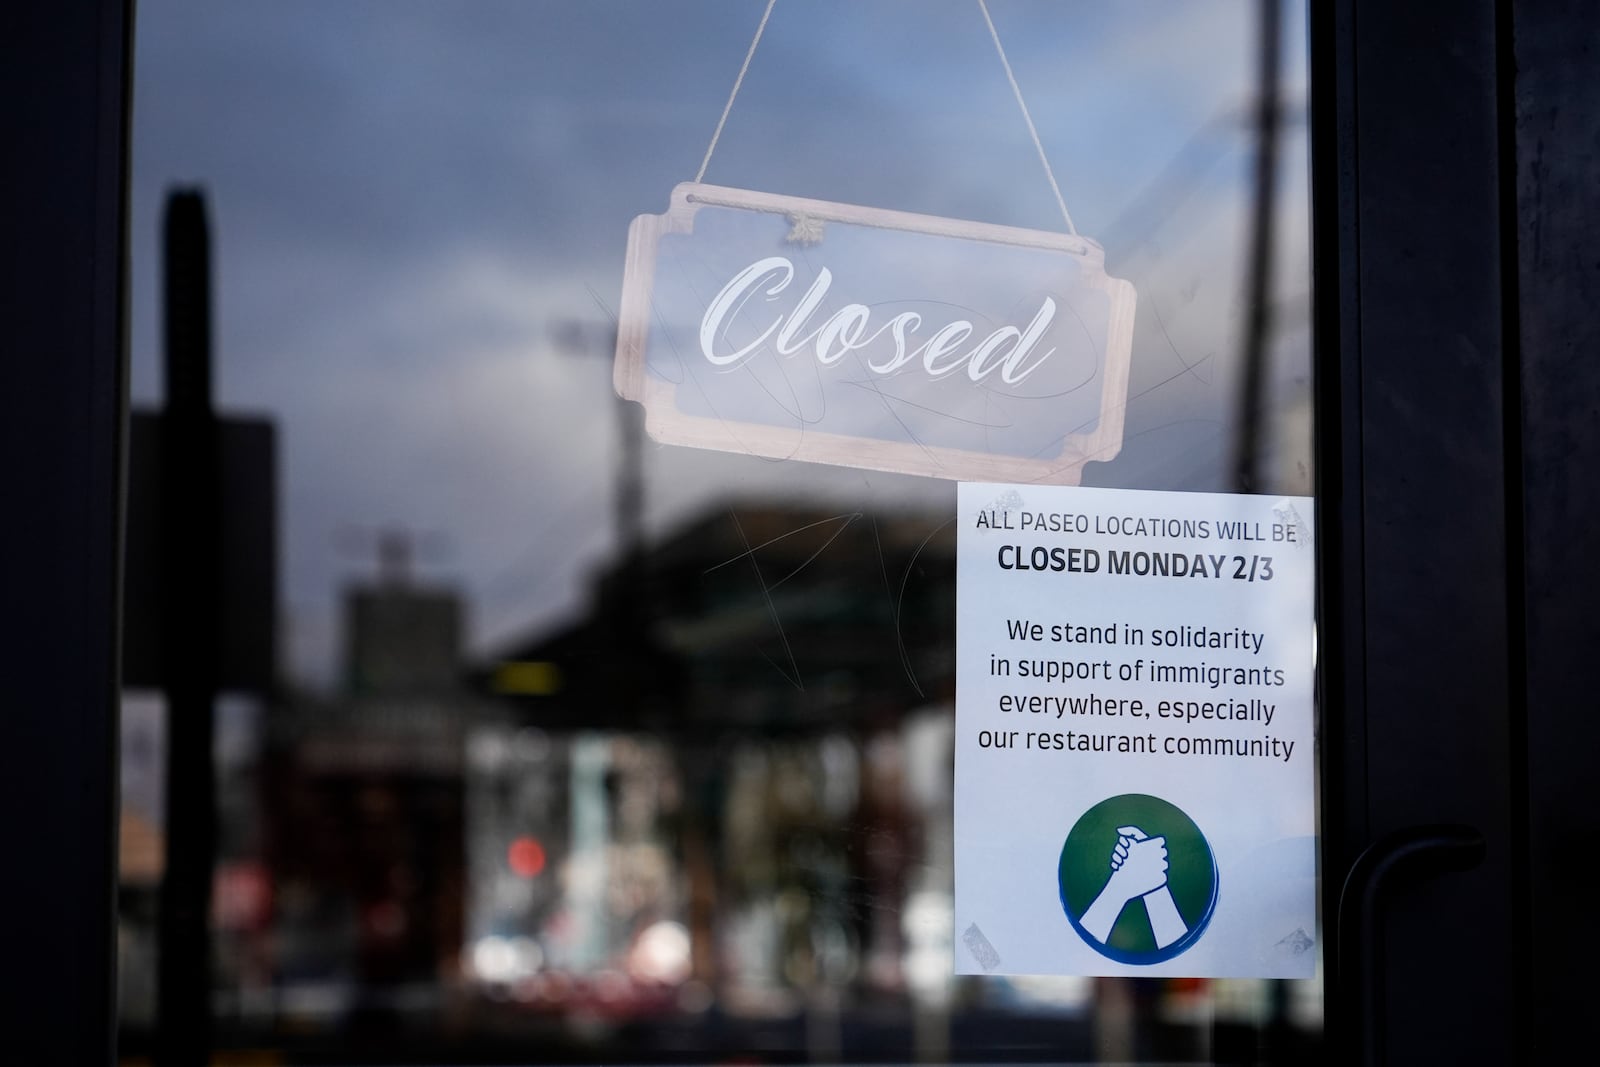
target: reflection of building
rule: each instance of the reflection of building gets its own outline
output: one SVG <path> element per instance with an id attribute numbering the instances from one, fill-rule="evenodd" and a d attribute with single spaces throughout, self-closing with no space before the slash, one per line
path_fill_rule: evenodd
<path id="1" fill-rule="evenodd" d="M 437 1003 L 459 957 L 463 876 L 461 738 L 472 705 L 459 686 L 461 608 L 456 593 L 411 582 L 402 555 L 387 545 L 379 581 L 355 586 L 346 595 L 347 691 L 330 699 L 299 698 L 271 716 L 264 803 L 266 859 L 273 877 L 278 982 L 287 988 L 320 989 L 307 1015 L 386 1014 Z"/>
<path id="2" fill-rule="evenodd" d="M 120 708 L 120 786 L 118 922 L 118 983 L 119 1011 L 125 1025 L 146 1027 L 154 1025 L 156 1012 L 157 918 L 160 885 L 165 871 L 166 847 L 163 799 L 165 708 L 160 699 L 152 694 L 124 693 Z"/>
<path id="3" fill-rule="evenodd" d="M 948 835 L 949 704 L 954 689 L 954 526 L 939 515 L 841 513 L 786 506 L 737 506 L 715 510 L 600 576 L 592 611 L 559 631 L 529 641 L 480 671 L 478 684 L 504 702 L 504 722 L 481 729 L 469 745 L 473 889 L 467 925 L 485 951 L 479 978 L 512 983 L 528 1003 L 570 1009 L 587 976 L 616 975 L 617 997 L 646 1010 L 661 978 L 685 979 L 673 1004 L 704 1007 L 713 997 L 731 1016 L 782 1016 L 847 989 L 897 995 L 916 984 L 908 970 L 938 969 L 941 994 L 948 974 L 948 843 L 926 843 L 923 832 Z M 506 869 L 507 850 L 529 835 L 546 845 L 553 879 L 517 879 Z M 687 933 L 674 958 L 666 946 L 672 929 Z M 909 768 L 908 738 L 920 764 Z"/>
<path id="4" fill-rule="evenodd" d="M 668 727 L 677 736 L 718 735 L 733 729 L 759 729 L 767 735 L 841 728 L 857 730 L 953 692 L 954 526 L 923 514 L 873 515 L 773 506 L 717 509 L 638 558 L 601 576 L 593 612 L 567 628 L 512 650 L 485 682 L 543 726 L 606 728 Z M 526 685 L 525 679 L 559 678 L 559 685 Z"/>
<path id="5" fill-rule="evenodd" d="M 410 546 L 404 534 L 389 532 L 379 536 L 380 571 L 377 583 L 349 588 L 345 596 L 345 661 L 348 693 L 357 697 L 402 697 L 456 692 L 460 680 L 462 619 L 460 598 L 451 590 L 420 587 L 409 579 Z"/>

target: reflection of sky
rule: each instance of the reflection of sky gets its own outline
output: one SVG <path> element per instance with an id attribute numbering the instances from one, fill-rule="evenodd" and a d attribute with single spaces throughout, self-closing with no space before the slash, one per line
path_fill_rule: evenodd
<path id="1" fill-rule="evenodd" d="M 603 318 L 618 303 L 627 221 L 664 210 L 672 185 L 693 176 L 760 13 L 760 3 L 262 3 L 143 2 L 138 11 L 133 158 L 133 391 L 136 402 L 159 398 L 157 240 L 162 193 L 171 182 L 201 182 L 210 192 L 217 254 L 218 391 L 224 407 L 273 413 L 282 432 L 285 600 L 292 662 L 301 675 L 327 676 L 332 656 L 334 583 L 371 565 L 340 553 L 340 533 L 390 523 L 447 536 L 450 552 L 431 566 L 466 583 L 480 644 L 571 609 L 610 545 L 615 431 L 606 354 L 571 355 L 551 341 L 556 323 Z M 1049 0 L 992 0 L 990 7 L 1078 228 L 1106 244 L 1108 271 L 1140 290 L 1125 448 L 1119 461 L 1088 473 L 1090 483 L 1218 489 L 1225 461 L 1250 156 L 1238 109 L 1248 99 L 1253 29 L 1247 4 L 1062 4 Z M 1058 228 L 1060 218 L 975 3 L 780 0 L 706 176 L 714 183 L 1040 229 Z M 656 530 L 731 494 L 823 495 L 853 509 L 915 501 L 947 507 L 954 493 L 941 482 L 651 447 L 646 463 L 649 524 Z M 1294 126 L 1284 154 L 1278 296 L 1302 301 L 1307 287 L 1304 140 Z M 1274 404 L 1304 402 L 1304 329 L 1287 336 Z M 1303 87 L 1303 22 L 1290 20 L 1287 86 Z"/>

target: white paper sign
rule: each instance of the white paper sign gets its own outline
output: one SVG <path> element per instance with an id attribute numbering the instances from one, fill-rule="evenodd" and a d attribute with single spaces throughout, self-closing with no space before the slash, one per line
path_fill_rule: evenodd
<path id="1" fill-rule="evenodd" d="M 956 763 L 955 768 L 955 952 L 957 973 L 1305 977 L 1313 973 L 1317 932 L 1313 704 L 1313 515 L 1311 499 L 969 483 L 959 486 Z"/>
<path id="2" fill-rule="evenodd" d="M 1109 460 L 1120 450 L 1134 309 L 1133 286 L 1106 275 L 1101 247 L 1081 237 L 688 183 L 677 188 L 665 215 L 639 215 L 630 226 L 614 378 L 619 395 L 645 405 L 647 432 L 659 441 L 782 459 L 796 459 L 941 477 L 1076 484 L 1087 460 Z"/>

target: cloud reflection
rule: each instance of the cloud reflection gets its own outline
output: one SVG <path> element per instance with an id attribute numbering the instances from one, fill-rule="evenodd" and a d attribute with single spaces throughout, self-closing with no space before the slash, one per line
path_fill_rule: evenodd
<path id="1" fill-rule="evenodd" d="M 449 569 L 469 585 L 479 647 L 575 608 L 588 573 L 616 547 L 611 517 L 618 442 L 607 354 L 564 354 L 550 337 L 562 321 L 604 318 L 617 305 L 626 228 L 634 214 L 663 211 L 672 185 L 693 175 L 760 11 L 753 3 L 211 3 L 147 0 L 139 6 L 133 153 L 133 397 L 158 399 L 157 234 L 160 200 L 171 181 L 202 182 L 212 198 L 216 230 L 218 388 L 224 407 L 274 413 L 284 446 L 284 588 L 293 673 L 324 682 L 333 674 L 334 586 L 360 564 L 337 549 L 340 529 L 396 523 L 451 535 Z M 1223 481 L 1250 154 L 1247 130 L 1219 120 L 1248 100 L 1252 41 L 1248 7 L 1231 3 L 1093 5 L 993 0 L 990 7 L 1079 229 L 1108 241 L 1108 271 L 1136 283 L 1140 297 L 1124 455 L 1086 480 L 1100 484 L 1213 489 Z M 779 3 L 706 178 L 722 184 L 1042 229 L 1060 225 L 1052 196 L 973 3 Z M 948 483 L 652 447 L 646 457 L 647 528 L 658 531 L 734 492 L 828 498 L 850 507 L 948 503 Z M 1306 291 L 1304 150 L 1297 133 L 1285 149 L 1282 295 Z M 1286 337 L 1278 406 L 1296 403 L 1308 358 L 1305 336 Z M 1212 151 L 1184 154 L 1199 131 L 1210 129 Z"/>

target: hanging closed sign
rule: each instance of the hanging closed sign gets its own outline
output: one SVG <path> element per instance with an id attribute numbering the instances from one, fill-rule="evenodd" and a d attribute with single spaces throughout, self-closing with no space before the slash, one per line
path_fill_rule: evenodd
<path id="1" fill-rule="evenodd" d="M 643 403 L 650 436 L 668 443 L 941 477 L 1076 484 L 1084 461 L 1110 459 L 1120 446 L 1134 303 L 1132 285 L 1105 275 L 1100 247 L 1079 237 L 685 183 L 676 189 L 666 214 L 640 216 L 631 224 L 614 381 L 621 396 Z"/>
<path id="2" fill-rule="evenodd" d="M 1135 300 L 1132 284 L 1106 275 L 1101 246 L 1072 232 L 1053 233 L 706 185 L 698 180 L 677 186 L 665 214 L 635 217 L 629 231 L 614 375 L 618 394 L 645 406 L 647 432 L 658 441 L 780 459 L 795 459 L 953 479 L 1077 484 L 1086 461 L 1111 459 L 1120 448 Z M 700 171 L 702 176 L 722 127 L 720 122 Z"/>

